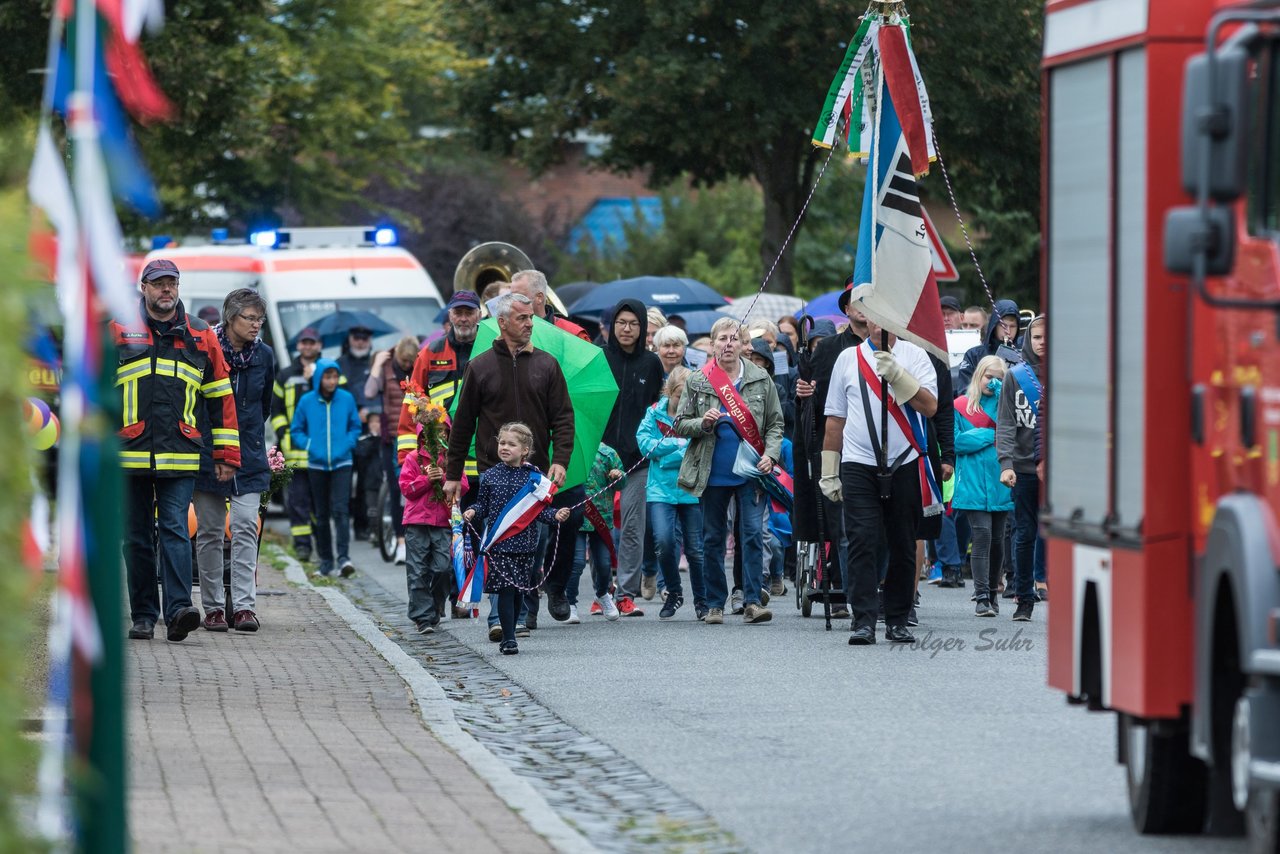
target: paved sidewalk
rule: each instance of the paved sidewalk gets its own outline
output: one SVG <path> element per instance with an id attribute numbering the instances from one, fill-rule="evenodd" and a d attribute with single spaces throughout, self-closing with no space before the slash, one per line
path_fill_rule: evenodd
<path id="1" fill-rule="evenodd" d="M 161 624 L 154 641 L 128 641 L 129 746 L 131 759 L 130 821 L 136 851 L 315 851 L 545 852 L 553 849 L 495 795 L 482 779 L 426 729 L 405 683 L 377 653 L 351 630 L 316 592 L 287 585 L 281 573 L 263 563 L 259 570 L 259 589 L 285 591 L 285 595 L 259 597 L 260 632 L 216 634 L 199 630 L 182 643 L 165 642 Z"/>

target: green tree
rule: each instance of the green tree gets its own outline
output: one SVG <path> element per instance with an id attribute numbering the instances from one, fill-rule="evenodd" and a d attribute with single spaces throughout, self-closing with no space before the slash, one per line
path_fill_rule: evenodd
<path id="1" fill-rule="evenodd" d="M 463 46 L 487 62 L 480 72 L 462 79 L 457 103 L 481 145 L 516 154 L 535 167 L 555 161 L 565 140 L 584 127 L 610 137 L 602 161 L 620 171 L 647 169 L 655 187 L 687 174 L 697 185 L 711 185 L 731 177 L 754 178 L 762 192 L 760 269 L 770 267 L 808 192 L 820 157 L 808 141 L 825 92 L 857 23 L 857 10 L 837 0 L 768 5 L 740 0 L 631 0 L 623 4 L 576 0 L 449 0 L 453 30 Z M 923 73 L 931 89 L 939 135 L 952 160 L 959 189 L 979 193 L 995 178 L 1022 191 L 1008 203 L 1028 212 L 1038 211 L 1038 73 L 1040 4 L 1031 0 L 999 0 L 987 4 L 913 0 L 914 36 Z M 794 246 L 782 256 L 770 287 L 787 292 L 794 288 Z"/>

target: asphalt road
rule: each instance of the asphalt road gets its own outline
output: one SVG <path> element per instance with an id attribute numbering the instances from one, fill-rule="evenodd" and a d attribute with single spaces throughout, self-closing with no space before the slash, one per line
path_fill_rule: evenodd
<path id="1" fill-rule="evenodd" d="M 1137 836 L 1129 823 L 1123 769 L 1115 763 L 1114 717 L 1070 706 L 1046 685 L 1046 610 L 1039 609 L 1032 624 L 1010 622 L 1011 602 L 997 619 L 973 618 L 969 592 L 923 586 L 917 646 L 848 647 L 847 624 L 826 632 L 820 617 L 802 618 L 791 593 L 773 605 L 773 623 L 750 626 L 731 616 L 719 628 L 696 622 L 689 604 L 670 623 L 657 620 L 659 602 L 643 603 L 647 616 L 610 622 L 586 616 L 578 627 L 556 623 L 544 612 L 518 657 L 502 657 L 487 639 L 484 621 L 446 621 L 443 626 L 573 726 L 607 744 L 701 807 L 755 851 L 1076 851 L 1243 852 L 1244 841 Z M 404 568 L 384 563 L 371 546 L 355 542 L 352 557 L 360 571 L 405 600 Z M 585 575 L 579 605 L 585 616 L 591 599 Z"/>

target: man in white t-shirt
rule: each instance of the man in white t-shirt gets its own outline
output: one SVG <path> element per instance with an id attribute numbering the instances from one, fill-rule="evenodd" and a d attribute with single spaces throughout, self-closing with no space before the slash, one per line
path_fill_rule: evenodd
<path id="1" fill-rule="evenodd" d="M 869 321 L 868 341 L 841 353 L 835 364 L 825 406 L 826 422 L 819 487 L 831 501 L 843 501 L 843 518 L 847 539 L 845 592 L 853 617 L 850 645 L 874 644 L 878 602 L 879 571 L 875 557 L 882 533 L 888 549 L 889 562 L 883 588 L 887 641 L 911 643 L 915 641 L 905 623 L 912 601 L 916 554 L 915 533 L 923 511 L 919 453 L 891 411 L 887 431 L 887 468 L 881 454 L 882 429 L 881 376 L 888 381 L 889 407 L 908 407 L 928 419 L 937 409 L 937 375 L 928 355 L 921 347 L 888 334 L 888 352 L 880 349 L 883 329 Z"/>

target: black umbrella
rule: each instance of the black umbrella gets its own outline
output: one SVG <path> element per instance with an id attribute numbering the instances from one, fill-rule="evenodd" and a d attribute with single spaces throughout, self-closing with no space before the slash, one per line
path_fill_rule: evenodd
<path id="1" fill-rule="evenodd" d="M 727 300 L 712 288 L 693 279 L 673 277 L 643 276 L 635 278 L 615 281 L 599 285 L 569 306 L 569 314 L 574 315 L 599 316 L 604 310 L 612 308 L 623 298 L 636 298 L 647 307 L 656 307 L 668 315 L 675 313 L 685 315 L 688 311 L 701 310 L 712 310 L 727 304 Z"/>
<path id="2" fill-rule="evenodd" d="M 350 330 L 356 328 L 368 329 L 374 336 L 396 332 L 396 327 L 392 326 L 372 312 L 361 310 L 339 310 L 308 323 L 307 327 L 314 329 L 319 336 L 323 347 L 339 346 L 346 338 Z M 301 330 L 288 341 L 291 348 L 296 348 Z"/>

